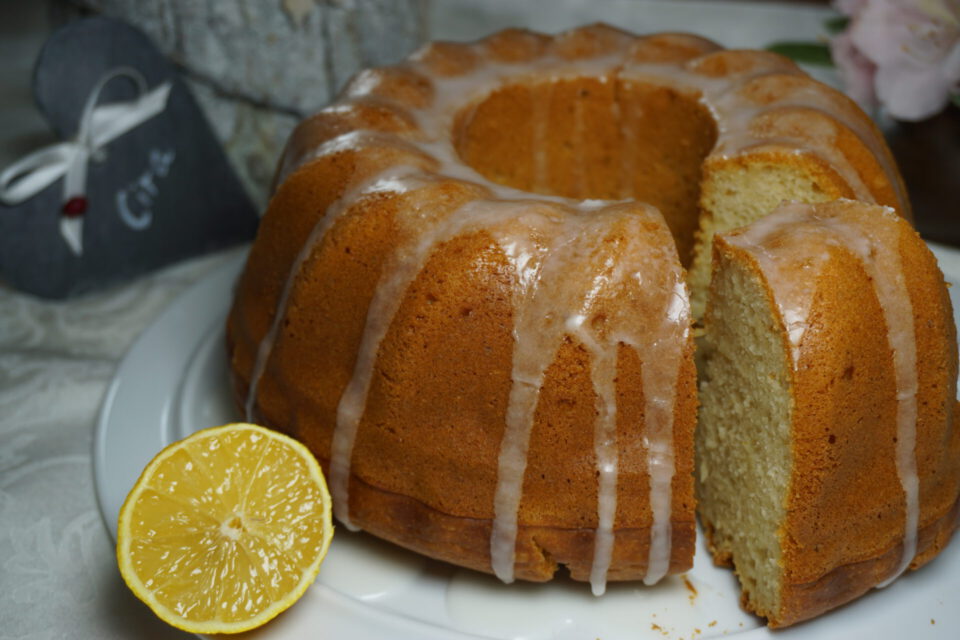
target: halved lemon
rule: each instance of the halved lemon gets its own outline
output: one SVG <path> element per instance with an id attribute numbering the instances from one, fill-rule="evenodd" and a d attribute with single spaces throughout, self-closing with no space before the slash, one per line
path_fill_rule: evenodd
<path id="1" fill-rule="evenodd" d="M 198 432 L 165 448 L 148 464 L 119 511 L 117 557 L 122 576 L 132 591 L 170 625 L 195 633 L 234 633 L 260 626 L 293 604 L 314 580 L 333 536 L 330 496 L 319 465 L 307 447 L 284 435 L 252 424 L 231 424 Z"/>

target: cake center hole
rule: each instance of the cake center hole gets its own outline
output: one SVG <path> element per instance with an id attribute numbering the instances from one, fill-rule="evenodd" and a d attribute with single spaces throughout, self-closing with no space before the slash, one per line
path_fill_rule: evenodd
<path id="1" fill-rule="evenodd" d="M 454 120 L 453 142 L 462 160 L 493 182 L 537 194 L 554 195 L 577 199 L 636 199 L 659 207 L 674 235 L 683 262 L 689 264 L 699 209 L 701 163 L 715 143 L 717 132 L 712 116 L 694 94 L 617 77 L 586 77 L 534 83 L 520 83 L 503 86 L 478 103 L 463 108 Z"/>

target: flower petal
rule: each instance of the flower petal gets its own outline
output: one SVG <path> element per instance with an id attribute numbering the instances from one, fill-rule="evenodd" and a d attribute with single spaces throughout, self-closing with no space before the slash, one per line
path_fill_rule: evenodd
<path id="1" fill-rule="evenodd" d="M 917 27 L 929 22 L 931 18 L 907 2 L 894 3 L 887 0 L 873 0 L 865 5 L 860 13 L 854 17 L 849 31 L 855 46 L 876 65 L 898 64 L 906 55 L 914 39 Z"/>
<path id="2" fill-rule="evenodd" d="M 958 39 L 950 52 L 944 59 L 941 66 L 942 72 L 945 78 L 955 91 L 959 82 L 960 84 L 960 39 Z"/>
<path id="3" fill-rule="evenodd" d="M 865 110 L 870 111 L 876 104 L 876 96 L 874 88 L 874 79 L 876 71 L 876 67 L 871 61 L 861 54 L 854 44 L 849 31 L 845 31 L 830 40 L 831 54 L 844 84 L 845 92 Z"/>
<path id="4" fill-rule="evenodd" d="M 909 121 L 921 120 L 935 114 L 944 108 L 949 98 L 950 87 L 938 67 L 924 67 L 916 65 L 904 64 L 895 66 L 878 67 L 875 83 L 878 98 L 886 107 L 890 115 L 897 119 Z"/>

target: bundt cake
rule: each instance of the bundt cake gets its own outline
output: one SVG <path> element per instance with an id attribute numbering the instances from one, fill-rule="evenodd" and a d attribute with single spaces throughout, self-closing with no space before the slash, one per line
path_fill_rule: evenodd
<path id="1" fill-rule="evenodd" d="M 750 222 L 786 200 L 811 202 L 845 197 L 885 205 L 908 217 L 908 205 L 896 168 L 878 130 L 852 102 L 772 53 L 724 50 L 700 37 L 677 34 L 638 37 L 598 24 L 555 36 L 509 29 L 472 44 L 432 43 L 397 66 L 365 71 L 351 81 L 337 101 L 297 127 L 279 165 L 276 187 L 239 284 L 227 325 L 235 393 L 250 419 L 292 434 L 309 444 L 328 472 L 337 519 L 421 553 L 510 579 L 549 580 L 560 565 L 601 593 L 607 580 L 656 580 L 691 568 L 695 538 L 693 443 L 697 404 L 692 323 L 702 305 L 713 233 Z M 684 266 L 691 265 L 692 306 Z"/>
<path id="2" fill-rule="evenodd" d="M 742 602 L 774 626 L 784 626 L 818 615 L 927 562 L 945 546 L 957 524 L 960 489 L 960 432 L 954 424 L 957 375 L 957 344 L 949 295 L 933 255 L 907 222 L 887 208 L 844 200 L 818 205 L 789 204 L 745 228 L 715 237 L 715 259 L 705 322 L 705 338 L 710 350 L 700 388 L 700 421 L 696 437 L 699 514 L 716 562 L 734 565 L 742 586 Z"/>

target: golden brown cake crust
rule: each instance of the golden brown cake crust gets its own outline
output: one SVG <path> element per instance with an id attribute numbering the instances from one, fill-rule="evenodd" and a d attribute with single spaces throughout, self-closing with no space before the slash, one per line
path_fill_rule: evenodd
<path id="1" fill-rule="evenodd" d="M 780 615 L 767 617 L 770 628 L 781 628 L 813 618 L 852 601 L 878 585 L 894 571 L 902 553 L 902 543 L 883 551 L 880 555 L 837 567 L 828 573 L 809 583 L 785 585 L 782 595 L 783 606 Z M 911 566 L 912 570 L 919 569 L 936 556 L 948 543 L 957 527 L 958 517 L 960 513 L 960 500 L 955 500 L 947 511 L 919 530 L 917 556 Z M 741 601 L 746 608 L 751 608 L 746 595 Z"/>
<path id="2" fill-rule="evenodd" d="M 354 379 L 371 307 L 386 279 L 403 267 L 395 253 L 416 251 L 410 228 L 417 216 L 440 227 L 474 202 L 525 202 L 531 214 L 561 217 L 593 208 L 573 201 L 595 198 L 652 200 L 661 210 L 687 262 L 700 209 L 709 209 L 709 190 L 723 191 L 722 174 L 767 166 L 790 167 L 805 175 L 816 198 L 857 197 L 890 205 L 910 215 L 902 184 L 878 130 L 847 98 L 808 79 L 792 62 L 772 54 L 723 50 L 707 40 L 682 33 L 637 37 L 601 24 L 554 36 L 510 29 L 473 44 L 433 43 L 397 66 L 361 72 L 335 103 L 297 126 L 278 169 L 277 186 L 237 290 L 226 328 L 237 400 L 256 420 L 304 440 L 331 476 L 341 400 Z M 511 393 L 518 272 L 492 228 L 467 230 L 439 240 L 406 286 L 377 349 L 359 427 L 349 445 L 346 508 L 352 521 L 374 534 L 435 558 L 489 572 L 499 459 Z M 595 426 L 599 412 L 593 361 L 587 343 L 568 334 L 545 371 L 530 435 L 517 518 L 516 577 L 547 581 L 562 563 L 578 581 L 591 579 L 599 497 Z M 641 580 L 647 573 L 655 520 L 650 504 L 651 480 L 643 367 L 637 350 L 621 342 L 617 348 L 615 387 L 618 467 L 610 580 Z M 693 439 L 697 402 L 692 336 L 684 334 L 675 385 L 671 385 L 673 470 L 670 489 L 668 573 L 683 572 L 692 566 L 694 544 Z M 803 109 L 793 95 L 813 96 L 823 108 Z M 546 84 L 538 67 L 547 63 L 559 75 Z M 663 234 L 660 219 L 647 225 L 650 238 Z M 662 144 L 676 129 L 677 147 Z M 602 326 L 607 316 L 599 312 L 590 322 Z"/>

